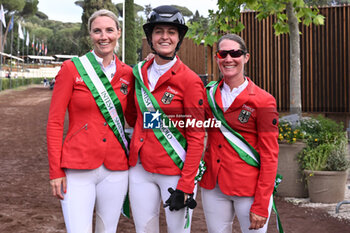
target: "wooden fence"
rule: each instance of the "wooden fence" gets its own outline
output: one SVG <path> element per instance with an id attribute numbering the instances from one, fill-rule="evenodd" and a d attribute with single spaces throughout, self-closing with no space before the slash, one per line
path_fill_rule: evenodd
<path id="1" fill-rule="evenodd" d="M 322 113 L 350 113 L 350 5 L 345 6 L 320 8 L 320 13 L 325 16 L 325 26 L 300 26 L 301 33 L 301 80 L 302 106 L 303 112 Z M 274 16 L 258 22 L 255 12 L 245 12 L 241 14 L 242 21 L 246 28 L 240 34 L 246 42 L 248 50 L 251 55 L 246 68 L 247 75 L 258 85 L 270 93 L 276 98 L 279 111 L 289 111 L 289 35 L 275 36 L 272 25 L 275 21 Z M 219 76 L 217 65 L 213 58 L 216 46 L 206 48 L 202 45 L 197 46 L 190 39 L 185 39 L 178 54 L 182 61 L 199 75 L 207 74 L 209 80 L 217 80 Z M 146 40 L 143 40 L 143 57 L 147 55 L 150 51 Z"/>
<path id="2" fill-rule="evenodd" d="M 204 74 L 203 75 L 207 73 L 206 70 L 206 51 L 204 46 L 202 45 L 198 45 L 198 46 L 191 40 L 187 38 L 185 38 L 182 43 L 180 49 L 177 54 L 181 59 L 181 61 L 189 67 L 195 72 L 200 75 Z M 146 38 L 143 38 L 142 43 L 142 56 L 143 60 L 150 52 L 151 54 L 151 50 L 147 42 Z"/>

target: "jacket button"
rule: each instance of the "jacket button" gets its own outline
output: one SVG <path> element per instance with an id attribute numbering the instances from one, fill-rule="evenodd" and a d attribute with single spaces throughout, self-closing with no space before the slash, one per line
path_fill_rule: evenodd
<path id="1" fill-rule="evenodd" d="M 106 142 L 106 138 L 105 139 L 104 137 L 103 142 Z"/>
<path id="2" fill-rule="evenodd" d="M 217 163 L 220 163 L 220 159 L 217 159 Z"/>
<path id="3" fill-rule="evenodd" d="M 143 142 L 145 140 L 142 138 L 140 138 L 140 141 Z"/>
<path id="4" fill-rule="evenodd" d="M 218 145 L 219 148 L 223 148 L 222 147 L 221 143 L 220 145 Z"/>
<path id="5" fill-rule="evenodd" d="M 107 124 L 107 122 L 104 122 L 104 126 L 108 125 Z"/>

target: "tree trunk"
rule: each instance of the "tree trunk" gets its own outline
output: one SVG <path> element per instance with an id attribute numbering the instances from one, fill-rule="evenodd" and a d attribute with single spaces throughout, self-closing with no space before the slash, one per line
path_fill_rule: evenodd
<path id="1" fill-rule="evenodd" d="M 125 38 L 127 38 L 127 40 L 125 40 L 125 47 L 124 45 L 125 53 L 125 63 L 131 65 L 136 64 L 137 62 L 137 53 L 135 31 L 135 23 L 134 4 L 134 0 L 126 0 L 125 3 L 125 30 L 124 27 L 125 33 Z"/>
<path id="2" fill-rule="evenodd" d="M 299 29 L 298 24 L 299 26 L 298 20 L 295 14 L 294 8 L 291 2 L 287 2 L 286 11 L 288 19 L 288 23 L 290 31 L 289 37 L 290 43 L 290 114 L 296 114 L 301 115 L 302 108 L 301 105 L 301 75 L 300 52 L 300 44 Z"/>

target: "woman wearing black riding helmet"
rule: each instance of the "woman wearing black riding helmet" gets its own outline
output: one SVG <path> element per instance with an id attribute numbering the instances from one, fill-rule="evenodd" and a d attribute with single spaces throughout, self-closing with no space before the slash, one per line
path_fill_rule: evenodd
<path id="1" fill-rule="evenodd" d="M 187 31 L 184 19 L 178 9 L 170 6 L 161 6 L 154 9 L 149 15 L 147 23 L 143 27 L 149 44 L 155 55 L 151 60 L 141 63 L 134 67 L 136 95 L 135 100 L 137 107 L 137 119 L 130 147 L 129 162 L 131 166 L 129 176 L 130 183 L 129 188 L 130 199 L 133 216 L 137 232 L 159 232 L 159 205 L 161 201 L 164 203 L 165 209 L 168 233 L 190 232 L 190 220 L 192 211 L 187 208 L 195 208 L 194 198 L 196 193 L 195 180 L 203 149 L 204 130 L 200 122 L 204 121 L 203 99 L 205 95 L 203 85 L 199 77 L 183 63 L 176 54 Z"/>

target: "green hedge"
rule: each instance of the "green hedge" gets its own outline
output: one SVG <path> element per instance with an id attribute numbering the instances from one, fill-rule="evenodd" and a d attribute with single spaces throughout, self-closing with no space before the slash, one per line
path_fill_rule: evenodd
<path id="1" fill-rule="evenodd" d="M 3 78 L 1 79 L 0 77 L 0 91 L 8 89 L 13 89 L 18 87 L 23 86 L 34 84 L 40 84 L 43 82 L 44 78 L 19 78 L 15 79 L 11 78 L 12 79 Z M 50 81 L 52 78 L 47 79 Z"/>

